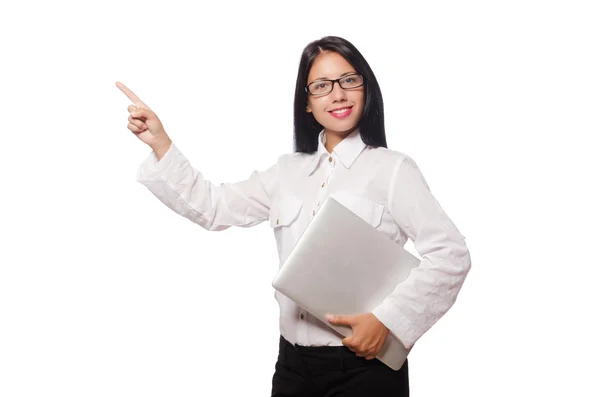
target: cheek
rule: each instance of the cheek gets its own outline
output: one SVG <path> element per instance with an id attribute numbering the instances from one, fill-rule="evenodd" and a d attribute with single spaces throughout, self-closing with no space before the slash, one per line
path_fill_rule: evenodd
<path id="1" fill-rule="evenodd" d="M 309 101 L 309 105 L 312 111 L 315 112 L 324 112 L 327 106 L 327 104 L 326 97 L 320 97 L 316 98 L 311 98 Z"/>
<path id="2" fill-rule="evenodd" d="M 325 109 L 326 109 L 327 104 L 325 103 L 321 103 L 321 102 L 317 100 L 313 100 L 309 102 L 309 106 L 311 111 L 311 113 L 318 121 L 323 119 L 325 117 L 326 113 Z"/>
<path id="3" fill-rule="evenodd" d="M 364 107 L 364 92 L 361 91 L 356 93 L 356 97 L 354 98 L 354 102 L 358 104 L 361 108 Z"/>

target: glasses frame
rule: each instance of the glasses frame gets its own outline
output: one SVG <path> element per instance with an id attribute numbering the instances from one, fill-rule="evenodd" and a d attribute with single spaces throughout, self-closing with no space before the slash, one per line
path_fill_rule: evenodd
<path id="1" fill-rule="evenodd" d="M 310 95 L 317 97 L 324 96 L 330 94 L 333 90 L 335 83 L 337 82 L 341 89 L 347 90 L 351 90 L 363 86 L 365 82 L 365 79 L 363 75 L 359 73 L 352 73 L 341 77 L 337 79 L 319 79 L 312 82 L 305 86 L 305 91 Z M 331 82 L 331 88 L 328 92 L 319 94 L 314 94 L 310 92 L 309 87 L 312 83 L 313 84 L 318 82 Z M 351 88 L 345 88 L 341 86 L 340 80 L 350 77 L 351 76 L 360 76 L 361 80 L 361 84 Z"/>

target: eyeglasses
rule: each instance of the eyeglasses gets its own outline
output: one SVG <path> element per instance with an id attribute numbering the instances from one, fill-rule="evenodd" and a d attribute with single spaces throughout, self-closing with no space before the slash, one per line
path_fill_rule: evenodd
<path id="1" fill-rule="evenodd" d="M 349 74 L 338 79 L 332 80 L 323 79 L 312 82 L 307 86 L 305 88 L 306 92 L 310 93 L 312 95 L 317 96 L 321 96 L 329 94 L 333 89 L 335 82 L 339 82 L 338 83 L 342 89 L 348 89 L 357 88 L 363 85 L 364 81 L 363 76 L 359 74 Z"/>

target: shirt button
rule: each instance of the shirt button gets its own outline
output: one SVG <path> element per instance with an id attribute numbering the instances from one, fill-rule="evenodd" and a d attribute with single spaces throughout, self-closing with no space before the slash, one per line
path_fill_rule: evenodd
<path id="1" fill-rule="evenodd" d="M 303 319 L 304 319 L 304 314 L 301 314 L 300 318 Z"/>
<path id="2" fill-rule="evenodd" d="M 278 225 L 279 225 L 280 222 L 278 218 L 276 221 L 277 226 Z"/>
<path id="3" fill-rule="evenodd" d="M 321 186 L 323 188 L 325 184 L 324 181 Z"/>
<path id="4" fill-rule="evenodd" d="M 315 212 L 317 211 L 313 210 L 313 216 L 317 213 Z"/>
<path id="5" fill-rule="evenodd" d="M 328 161 L 331 162 L 332 162 L 333 159 L 331 158 L 333 157 L 329 157 Z"/>

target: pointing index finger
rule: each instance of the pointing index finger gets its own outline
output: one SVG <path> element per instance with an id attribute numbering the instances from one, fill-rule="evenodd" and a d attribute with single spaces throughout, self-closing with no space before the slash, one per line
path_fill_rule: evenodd
<path id="1" fill-rule="evenodd" d="M 119 82 L 115 83 L 119 89 L 136 105 L 141 105 L 145 107 L 147 107 L 147 105 L 135 94 L 128 88 L 123 84 Z"/>

